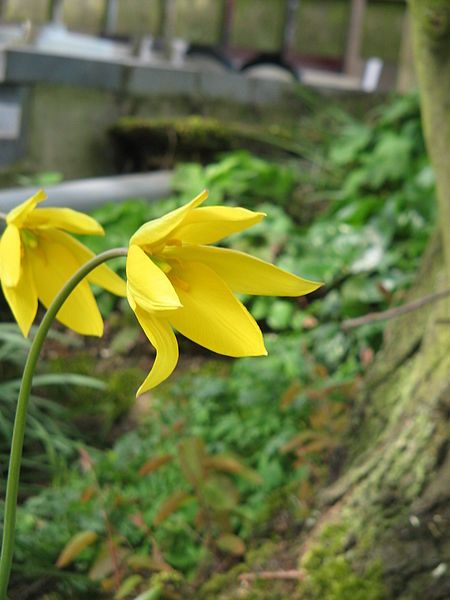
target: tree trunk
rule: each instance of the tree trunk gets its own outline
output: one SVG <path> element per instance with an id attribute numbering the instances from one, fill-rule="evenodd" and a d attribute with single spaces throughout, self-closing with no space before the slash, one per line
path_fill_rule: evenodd
<path id="1" fill-rule="evenodd" d="M 397 320 L 386 332 L 385 344 L 368 376 L 358 406 L 349 448 L 350 458 L 345 472 L 335 484 L 323 493 L 321 500 L 321 515 L 303 548 L 299 564 L 303 573 L 302 598 L 338 600 L 378 600 L 383 598 L 433 600 L 450 598 L 450 326 L 447 302 L 440 302 Z M 436 174 L 440 232 L 431 244 L 412 294 L 416 298 L 449 286 L 450 276 L 450 0 L 410 0 L 415 62 L 421 94 L 422 117 L 429 153 Z"/>
<path id="2" fill-rule="evenodd" d="M 300 569 L 304 577 L 300 597 L 325 600 L 378 600 L 385 598 L 408 600 L 433 600 L 450 598 L 450 325 L 447 302 L 441 302 L 399 319 L 386 330 L 385 344 L 366 379 L 353 424 L 354 433 L 349 443 L 349 460 L 344 473 L 335 484 L 323 492 L 320 500 L 321 510 L 317 523 L 306 539 L 300 559 Z M 410 0 L 416 69 L 421 90 L 422 115 L 429 153 L 436 174 L 440 230 L 430 246 L 411 296 L 417 298 L 449 286 L 450 276 L 450 0 Z"/>
<path id="3" fill-rule="evenodd" d="M 450 326 L 445 322 L 445 301 L 398 319 L 387 329 L 384 349 L 379 354 L 365 382 L 365 387 L 359 401 L 352 429 L 355 433 L 349 445 L 350 458 L 344 473 L 335 484 L 323 492 L 320 500 L 321 514 L 314 529 L 305 542 L 299 565 L 305 577 L 301 597 L 325 600 L 379 600 L 386 598 L 409 600 L 433 600 L 450 598 L 450 363 Z M 437 236 L 426 256 L 412 297 L 420 297 L 444 286 L 446 279 L 440 242 Z"/>
<path id="4" fill-rule="evenodd" d="M 426 141 L 436 175 L 438 200 L 444 252 L 447 268 L 448 281 L 450 284 L 450 0 L 409 0 L 411 10 L 415 64 L 421 96 L 422 117 Z"/>

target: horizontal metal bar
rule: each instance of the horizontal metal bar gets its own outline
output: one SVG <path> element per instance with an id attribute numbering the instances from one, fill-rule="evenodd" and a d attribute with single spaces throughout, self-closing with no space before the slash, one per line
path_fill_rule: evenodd
<path id="1" fill-rule="evenodd" d="M 142 198 L 152 201 L 169 196 L 171 192 L 171 171 L 159 171 L 157 172 L 114 176 L 70 181 L 46 186 L 45 190 L 48 196 L 46 206 L 59 206 L 69 207 L 79 210 L 88 211 L 107 202 L 117 202 L 132 198 Z M 0 190 L 0 212 L 6 213 L 35 193 L 40 188 L 36 186 Z"/>

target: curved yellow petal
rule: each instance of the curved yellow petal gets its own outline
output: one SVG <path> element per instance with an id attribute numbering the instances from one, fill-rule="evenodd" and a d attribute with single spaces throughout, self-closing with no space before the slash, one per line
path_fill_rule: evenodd
<path id="1" fill-rule="evenodd" d="M 21 241 L 19 229 L 13 224 L 7 226 L 0 240 L 0 274 L 2 281 L 9 287 L 14 287 L 18 284 L 21 273 L 21 254 L 22 250 L 21 245 Z"/>
<path id="2" fill-rule="evenodd" d="M 205 246 L 191 246 L 193 247 L 169 248 L 164 253 L 169 257 L 176 257 L 182 260 L 197 261 L 207 265 L 221 277 L 233 291 L 248 294 L 286 296 L 301 296 L 309 293 L 319 288 L 323 284 L 298 277 L 271 264 L 241 252 L 228 249 Z"/>
<path id="3" fill-rule="evenodd" d="M 36 228 L 52 228 L 63 229 L 70 232 L 80 234 L 92 234 L 103 235 L 104 231 L 100 224 L 94 219 L 88 215 L 68 208 L 39 208 L 29 213 L 24 220 L 23 226 L 31 229 Z"/>
<path id="4" fill-rule="evenodd" d="M 43 190 L 39 190 L 38 192 L 18 206 L 13 209 L 8 213 L 7 218 L 7 223 L 10 224 L 14 223 L 16 226 L 20 227 L 30 212 L 35 208 L 37 204 L 45 200 L 47 196 Z"/>
<path id="5" fill-rule="evenodd" d="M 129 248 L 126 267 L 129 293 L 140 307 L 149 312 L 164 310 L 171 310 L 179 308 L 181 304 L 176 292 L 168 278 L 165 274 L 145 253 L 139 246 L 133 245 Z"/>
<path id="6" fill-rule="evenodd" d="M 179 297 L 184 307 L 166 314 L 169 321 L 180 333 L 197 343 L 215 352 L 230 356 L 253 356 L 266 355 L 262 333 L 253 318 L 242 304 L 237 300 L 224 282 L 208 267 L 199 263 L 186 263 L 174 268 L 169 275 L 172 279 Z"/>
<path id="7" fill-rule="evenodd" d="M 156 358 L 152 368 L 149 374 L 139 388 L 135 396 L 137 396 L 150 389 L 158 385 L 163 381 L 168 378 L 173 371 L 178 361 L 178 344 L 174 333 L 169 323 L 165 320 L 150 314 L 137 307 L 135 314 L 146 335 L 156 350 Z"/>
<path id="8" fill-rule="evenodd" d="M 104 263 L 93 270 L 87 277 L 88 281 L 105 289 L 112 293 L 122 297 L 126 297 L 126 282 Z M 46 235 L 51 237 L 52 239 L 65 246 L 77 260 L 79 266 L 85 263 L 94 256 L 93 252 L 76 239 L 62 231 L 54 230 L 46 232 Z"/>
<path id="9" fill-rule="evenodd" d="M 189 203 L 175 210 L 170 212 L 161 218 L 155 219 L 145 224 L 137 230 L 135 234 L 131 237 L 130 244 L 134 244 L 142 246 L 158 246 L 171 236 L 172 232 L 182 223 L 193 209 L 201 204 L 209 196 L 206 190 L 201 193 Z"/>
<path id="10" fill-rule="evenodd" d="M 184 220 L 172 233 L 173 237 L 181 240 L 185 243 L 198 244 L 209 244 L 214 243 L 229 235 L 242 231 L 254 225 L 259 222 L 265 217 L 265 213 L 255 212 L 239 207 L 213 206 L 197 208 L 189 213 Z"/>
<path id="11" fill-rule="evenodd" d="M 80 266 L 79 262 L 65 245 L 48 235 L 41 234 L 38 239 L 38 245 L 29 255 L 38 297 L 44 305 L 48 307 L 62 287 Z M 90 335 L 101 336 L 103 332 L 103 322 L 94 297 L 87 281 L 83 280 L 73 291 L 67 299 L 57 315 L 58 320 L 71 329 L 83 335 Z"/>
<path id="12" fill-rule="evenodd" d="M 134 313 L 135 311 L 136 313 L 137 305 L 132 294 L 130 290 L 129 284 L 127 282 L 127 299 L 130 306 Z"/>
<path id="13" fill-rule="evenodd" d="M 20 279 L 15 287 L 7 287 L 2 278 L 2 289 L 5 297 L 10 307 L 15 319 L 18 324 L 21 331 L 25 337 L 27 336 L 33 321 L 36 315 L 38 304 L 37 294 L 29 262 L 25 256 L 23 261 Z"/>

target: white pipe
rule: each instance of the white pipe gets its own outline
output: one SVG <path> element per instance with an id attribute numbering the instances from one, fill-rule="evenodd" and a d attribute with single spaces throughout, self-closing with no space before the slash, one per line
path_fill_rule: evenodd
<path id="1" fill-rule="evenodd" d="M 169 196 L 171 192 L 171 171 L 159 171 L 157 172 L 114 176 L 71 181 L 45 186 L 45 191 L 48 197 L 45 206 L 57 206 L 70 207 L 78 210 L 87 211 L 107 202 L 117 202 L 132 198 L 143 198 L 151 201 Z M 6 213 L 32 195 L 38 190 L 38 186 L 0 190 L 0 212 Z"/>

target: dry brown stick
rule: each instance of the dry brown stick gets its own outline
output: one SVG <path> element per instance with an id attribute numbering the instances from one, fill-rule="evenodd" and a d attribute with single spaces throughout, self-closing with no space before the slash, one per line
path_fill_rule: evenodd
<path id="1" fill-rule="evenodd" d="M 303 579 L 303 573 L 298 570 L 282 570 L 280 571 L 264 571 L 248 573 L 244 573 L 238 576 L 241 581 L 247 581 L 259 579 Z"/>
<path id="2" fill-rule="evenodd" d="M 341 328 L 345 331 L 370 323 L 395 318 L 416 310 L 428 304 L 445 298 L 450 295 L 450 288 L 425 296 L 419 299 L 395 308 L 389 309 L 385 311 L 374 313 L 369 313 L 361 317 L 345 320 L 341 323 Z"/>

